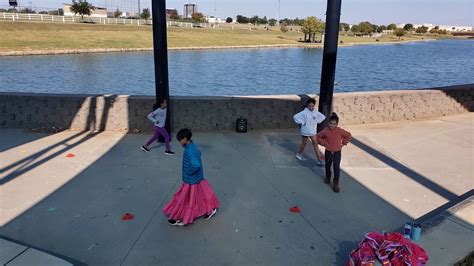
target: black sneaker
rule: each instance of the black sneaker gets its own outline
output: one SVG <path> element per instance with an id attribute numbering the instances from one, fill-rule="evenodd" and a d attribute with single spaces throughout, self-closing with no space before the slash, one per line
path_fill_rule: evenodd
<path id="1" fill-rule="evenodd" d="M 169 221 L 168 219 L 168 223 L 173 226 L 184 226 L 184 223 L 182 221 L 178 220 L 174 220 L 170 219 Z"/>
<path id="2" fill-rule="evenodd" d="M 217 213 L 217 209 L 215 208 L 214 208 L 211 213 L 212 214 L 207 215 L 207 213 L 204 217 L 205 220 L 208 220 Z"/>
<path id="3" fill-rule="evenodd" d="M 176 153 L 172 152 L 174 151 L 169 150 L 165 151 L 165 154 L 168 155 L 173 155 Z"/>
<path id="4" fill-rule="evenodd" d="M 141 150 L 145 152 L 150 152 L 150 150 L 146 147 L 143 145 L 142 147 L 141 145 Z"/>

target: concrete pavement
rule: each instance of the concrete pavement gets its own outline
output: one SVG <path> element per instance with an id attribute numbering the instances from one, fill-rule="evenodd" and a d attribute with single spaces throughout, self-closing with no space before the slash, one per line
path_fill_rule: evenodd
<path id="1" fill-rule="evenodd" d="M 21 130 L 2 129 L 0 141 L 1 160 L 0 235 L 22 243 L 13 253 L 25 246 L 49 254 L 60 254 L 64 262 L 97 265 L 317 265 L 342 265 L 367 231 L 396 230 L 407 221 L 415 219 L 457 199 L 474 188 L 473 168 L 473 113 L 425 121 L 400 122 L 344 127 L 353 133 L 355 141 L 343 150 L 341 186 L 342 192 L 336 195 L 322 180 L 322 169 L 316 166 L 310 147 L 306 151 L 307 162 L 300 162 L 293 157 L 300 139 L 296 130 L 255 131 L 244 134 L 231 132 L 195 133 L 194 139 L 202 151 L 205 174 L 221 200 L 221 208 L 215 217 L 208 221 L 199 220 L 190 226 L 177 228 L 168 225 L 160 210 L 179 186 L 182 150 L 176 141 L 172 142 L 176 156 L 163 155 L 164 147 L 158 144 L 148 154 L 138 150 L 149 135 L 111 132 L 81 132 L 67 131 L 54 134 L 25 133 Z M 472 228 L 472 208 L 466 206 L 459 216 L 432 228 L 427 234 L 448 226 L 446 230 L 453 240 L 449 245 L 455 252 L 440 252 L 441 242 L 437 236 L 422 238 L 421 244 L 432 258 L 430 265 L 444 265 L 457 259 L 465 252 L 474 250 L 474 232 Z M 133 213 L 136 217 L 129 222 L 121 219 L 123 213 Z M 299 214 L 291 213 L 288 209 L 297 204 L 303 211 Z M 458 224 L 463 224 L 462 230 L 448 229 Z M 26 252 L 21 252 L 11 263 L 22 258 Z"/>

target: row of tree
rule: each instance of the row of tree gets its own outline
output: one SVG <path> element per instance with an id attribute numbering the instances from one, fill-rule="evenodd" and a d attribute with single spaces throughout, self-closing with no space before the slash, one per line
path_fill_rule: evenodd
<path id="1" fill-rule="evenodd" d="M 258 16 L 248 17 L 241 15 L 237 15 L 236 20 L 237 23 L 246 24 L 250 23 L 253 24 L 257 25 L 261 24 L 264 25 L 268 24 L 270 26 L 275 26 L 278 21 L 280 25 L 281 24 L 285 24 L 288 26 L 292 25 L 297 26 L 302 26 L 305 20 L 306 19 L 301 19 L 297 18 L 293 19 L 286 18 L 282 19 L 279 21 L 273 18 L 269 19 L 265 16 L 262 18 Z M 232 22 L 232 18 L 228 17 L 225 22 Z"/>
<path id="2" fill-rule="evenodd" d="M 429 28 L 425 26 L 421 26 L 415 29 L 413 24 L 405 24 L 402 28 L 398 28 L 396 24 L 390 24 L 386 26 L 384 25 L 376 25 L 369 22 L 365 21 L 351 27 L 346 23 L 341 23 L 341 31 L 346 31 L 346 32 L 350 31 L 354 33 L 360 33 L 365 35 L 369 35 L 376 32 L 379 33 L 383 32 L 385 30 L 391 30 L 398 35 L 403 33 L 401 32 L 406 32 L 427 33 Z M 447 34 L 447 30 L 439 30 L 439 26 L 436 26 L 429 31 L 430 33 Z"/>

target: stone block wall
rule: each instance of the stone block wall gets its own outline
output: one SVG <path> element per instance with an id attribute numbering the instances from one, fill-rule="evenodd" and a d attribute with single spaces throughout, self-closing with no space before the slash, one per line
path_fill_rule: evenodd
<path id="1" fill-rule="evenodd" d="M 0 128 L 63 129 L 99 131 L 105 130 L 135 131 L 150 131 L 152 126 L 145 116 L 151 111 L 154 99 L 150 96 L 106 95 L 71 95 L 16 93 L 0 93 Z M 335 93 L 333 103 L 334 111 L 338 113 L 342 124 L 352 124 L 375 123 L 405 120 L 426 119 L 466 112 L 472 112 L 474 108 L 474 84 L 468 84 L 441 88 L 395 91 L 362 92 L 350 93 Z M 210 97 L 171 97 L 170 113 L 172 129 L 176 130 L 183 127 L 188 127 L 198 131 L 235 130 L 235 120 L 240 117 L 247 118 L 250 129 L 279 129 L 296 127 L 291 116 L 302 109 L 308 96 L 318 99 L 316 95 L 276 95 L 272 96 Z"/>
<path id="2" fill-rule="evenodd" d="M 344 124 L 352 124 L 375 123 L 405 120 L 426 119 L 466 112 L 474 110 L 474 84 L 472 85 L 457 86 L 435 89 L 410 90 L 398 91 L 385 91 L 365 93 L 343 93 L 335 95 L 333 104 L 335 113 L 337 112 Z"/>

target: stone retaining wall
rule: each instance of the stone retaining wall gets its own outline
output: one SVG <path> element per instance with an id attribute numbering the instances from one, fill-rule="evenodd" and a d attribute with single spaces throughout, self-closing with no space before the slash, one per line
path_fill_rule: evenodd
<path id="1" fill-rule="evenodd" d="M 106 95 L 69 95 L 18 93 L 0 93 L 0 128 L 21 128 L 55 130 L 65 129 L 80 130 L 94 130 L 148 131 L 152 128 L 146 116 L 154 102 L 154 97 L 146 96 Z M 334 111 L 338 113 L 342 125 L 398 121 L 403 120 L 426 119 L 472 111 L 474 107 L 474 84 L 440 88 L 394 91 L 343 93 L 335 93 L 333 103 Z M 170 112 L 173 130 L 188 126 L 197 131 L 231 130 L 235 129 L 235 120 L 241 116 L 248 119 L 250 129 L 271 129 L 294 128 L 293 115 L 302 109 L 307 97 L 318 97 L 314 95 L 281 95 L 275 96 L 211 97 L 171 97 Z"/>

